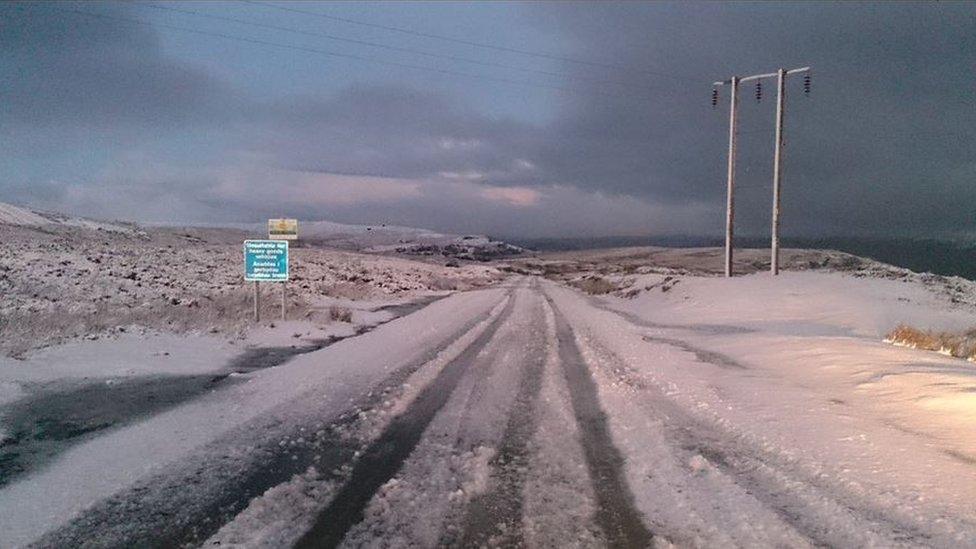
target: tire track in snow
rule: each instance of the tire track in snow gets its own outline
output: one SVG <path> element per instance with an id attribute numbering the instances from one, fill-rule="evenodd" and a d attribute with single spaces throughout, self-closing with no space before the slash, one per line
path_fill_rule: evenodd
<path id="1" fill-rule="evenodd" d="M 542 338 L 541 346 L 537 344 L 526 354 L 521 362 L 522 369 L 518 392 L 508 414 L 506 426 L 496 454 L 488 463 L 491 468 L 488 491 L 473 498 L 467 507 L 463 524 L 464 531 L 457 543 L 461 547 L 500 545 L 508 547 L 525 545 L 522 531 L 523 491 L 526 473 L 529 467 L 529 442 L 536 432 L 538 399 L 541 388 L 546 358 L 547 338 Z M 537 312 L 542 313 L 540 300 L 536 308 Z M 538 296 L 538 289 L 534 284 L 533 295 Z"/>
<path id="2" fill-rule="evenodd" d="M 586 363 L 576 343 L 572 328 L 550 298 L 545 296 L 555 315 L 558 355 L 569 390 L 574 414 L 581 433 L 581 443 L 597 502 L 596 521 L 603 531 L 608 545 L 612 547 L 646 547 L 652 544 L 654 535 L 645 525 L 634 503 L 634 499 L 623 471 L 624 460 L 613 442 L 606 416 L 600 405 L 597 388 Z"/>
<path id="3" fill-rule="evenodd" d="M 602 303 L 596 296 L 586 296 L 586 303 L 597 309 L 619 316 L 631 324 L 639 327 L 662 330 L 677 330 L 708 335 L 730 335 L 755 333 L 756 329 L 728 324 L 710 324 L 706 323 L 688 324 L 675 324 L 654 322 L 629 312 L 612 308 Z"/>
<path id="4" fill-rule="evenodd" d="M 62 547 L 83 545 L 97 538 L 101 547 L 175 547 L 199 544 L 229 522 L 256 497 L 312 467 L 324 473 L 322 479 L 329 479 L 334 471 L 353 460 L 355 452 L 362 449 L 362 442 L 343 435 L 354 429 L 360 413 L 367 412 L 380 405 L 393 389 L 403 384 L 411 375 L 430 362 L 454 342 L 491 316 L 490 310 L 466 323 L 457 331 L 416 360 L 401 367 L 379 382 L 342 414 L 328 424 L 318 423 L 283 426 L 276 417 L 260 418 L 218 440 L 177 468 L 151 477 L 97 504 L 63 526 L 46 534 L 32 545 L 39 547 Z M 316 416 L 318 397 L 313 396 L 295 404 L 307 405 L 308 416 Z M 240 458 L 242 433 L 265 433 L 258 442 L 246 436 L 246 456 Z M 280 440 L 308 440 L 308 445 L 282 446 Z M 219 456 L 215 462 L 210 455 Z"/>
<path id="5" fill-rule="evenodd" d="M 707 350 L 680 339 L 658 336 L 646 335 L 642 336 L 645 341 L 665 344 L 692 353 L 701 362 L 711 364 L 726 369 L 731 369 L 746 370 L 748 368 L 725 354 Z"/>
<path id="6" fill-rule="evenodd" d="M 306 548 L 337 547 L 351 527 L 363 519 L 365 508 L 380 487 L 394 476 L 420 440 L 425 428 L 448 400 L 467 367 L 488 343 L 500 327 L 509 317 L 514 307 L 514 299 L 510 296 L 505 308 L 492 322 L 479 337 L 458 356 L 442 369 L 438 375 L 417 397 L 403 413 L 393 419 L 376 441 L 369 446 L 354 466 L 351 477 L 317 518 L 312 528 L 296 542 L 295 548 Z"/>
<path id="7" fill-rule="evenodd" d="M 573 412 L 568 388 L 560 366 L 553 308 L 545 303 L 547 354 L 537 412 L 535 435 L 530 443 L 530 461 L 524 493 L 523 529 L 526 547 L 554 547 L 599 548 L 606 546 L 601 529 L 595 521 L 597 503 L 586 466 L 582 447 L 579 443 L 581 436 Z"/>

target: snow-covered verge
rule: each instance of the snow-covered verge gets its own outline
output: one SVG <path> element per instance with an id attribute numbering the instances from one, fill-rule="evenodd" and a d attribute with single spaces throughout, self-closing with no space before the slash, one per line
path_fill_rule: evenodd
<path id="1" fill-rule="evenodd" d="M 877 337 L 889 314 L 912 314 L 916 319 L 971 321 L 972 312 L 950 311 L 924 287 L 899 288 L 890 281 L 867 280 L 826 273 L 791 273 L 776 279 L 761 274 L 732 280 L 688 277 L 668 292 L 653 289 L 635 298 L 590 298 L 566 289 L 551 289 L 555 302 L 575 327 L 577 341 L 594 371 L 613 434 L 627 460 L 627 474 L 639 505 L 656 531 L 682 546 L 897 546 L 901 545 L 970 546 L 974 543 L 972 502 L 976 481 L 971 469 L 976 459 L 976 373 L 968 363 L 886 345 Z M 594 314 L 594 303 L 605 309 Z"/>
<path id="2" fill-rule="evenodd" d="M 250 235 L 233 229 L 156 229 L 117 231 L 75 223 L 12 224 L 26 215 L 10 215 L 0 225 L 0 340 L 0 354 L 21 355 L 29 350 L 75 338 L 101 338 L 149 328 L 170 333 L 202 332 L 238 336 L 251 325 L 252 288 L 243 281 L 241 242 Z M 291 252 L 291 281 L 287 284 L 288 318 L 307 321 L 310 327 L 348 318 L 341 309 L 358 302 L 393 302 L 429 294 L 487 286 L 500 278 L 496 269 L 483 265 L 452 268 L 439 264 L 297 245 Z M 266 319 L 277 318 L 279 303 L 278 286 L 264 285 L 262 316 Z"/>
<path id="3" fill-rule="evenodd" d="M 689 323 L 728 324 L 760 331 L 799 335 L 850 335 L 879 341 L 891 330 L 901 323 L 936 329 L 949 329 L 976 324 L 976 306 L 959 300 L 922 280 L 923 274 L 896 280 L 839 272 L 808 271 L 804 272 L 785 272 L 776 277 L 761 273 L 729 279 L 721 277 L 660 275 L 656 274 L 608 277 L 612 281 L 640 291 L 607 296 L 607 301 L 650 320 L 678 324 Z M 976 283 L 959 280 L 958 285 L 976 292 Z"/>
<path id="4" fill-rule="evenodd" d="M 906 324 L 936 331 L 955 331 L 976 326 L 976 307 L 925 282 L 922 274 L 895 280 L 852 276 L 842 273 L 798 272 L 772 277 L 765 273 L 735 278 L 683 277 L 668 292 L 656 287 L 631 298 L 603 297 L 604 304 L 665 328 L 681 329 L 683 339 L 730 356 L 738 361 L 766 368 L 792 380 L 834 392 L 830 397 L 843 402 L 857 401 L 885 414 L 889 421 L 945 442 L 948 447 L 976 459 L 976 369 L 970 361 L 885 344 L 883 340 L 897 325 Z M 659 275 L 645 275 L 635 284 L 651 286 L 664 279 Z M 971 287 L 972 282 L 958 280 L 955 284 Z"/>
<path id="5" fill-rule="evenodd" d="M 948 454 L 970 464 L 976 459 L 976 368 L 967 361 L 885 344 L 882 338 L 898 325 L 907 324 L 937 331 L 958 330 L 976 326 L 976 308 L 971 304 L 973 283 L 961 280 L 949 280 L 911 273 L 895 279 L 830 272 L 786 272 L 775 278 L 765 273 L 732 278 L 654 274 L 622 276 L 610 279 L 642 290 L 633 293 L 596 298 L 606 307 L 623 312 L 629 318 L 641 322 L 660 340 L 719 354 L 734 363 L 818 392 L 826 404 L 852 410 L 851 414 L 866 413 L 889 425 L 928 437 Z M 943 291 L 945 283 L 971 291 L 969 300 L 959 299 L 953 291 Z M 746 389 L 747 398 L 771 393 L 758 385 Z"/>
<path id="6" fill-rule="evenodd" d="M 210 374 L 226 374 L 235 370 L 263 368 L 284 361 L 291 354 L 301 354 L 368 331 L 399 316 L 397 309 L 417 309 L 439 296 L 410 304 L 395 305 L 366 302 L 339 301 L 350 314 L 349 322 L 316 323 L 305 320 L 271 321 L 255 326 L 233 338 L 212 333 L 178 334 L 142 328 L 109 334 L 95 339 L 77 339 L 33 350 L 15 358 L 0 356 L 0 406 L 37 394 L 61 392 L 89 384 L 105 383 L 112 384 L 122 380 L 166 376 L 196 376 Z M 278 356 L 266 358 L 256 355 L 275 352 Z M 0 427 L 4 424 L 0 408 Z"/>

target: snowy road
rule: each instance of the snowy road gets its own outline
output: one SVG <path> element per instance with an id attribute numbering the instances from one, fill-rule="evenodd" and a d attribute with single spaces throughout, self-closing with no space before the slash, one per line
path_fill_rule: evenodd
<path id="1" fill-rule="evenodd" d="M 245 381 L 87 442 L 38 472 L 0 488 L 0 545 L 88 546 L 419 547 L 445 546 L 614 547 L 676 546 L 811 547 L 976 546 L 976 462 L 955 458 L 931 440 L 844 405 L 826 403 L 818 388 L 793 382 L 692 341 L 688 326 L 665 326 L 601 308 L 580 294 L 539 279 L 521 278 L 501 288 L 456 294 L 368 333 L 301 356 L 281 366 L 246 374 Z M 700 325 L 699 331 L 749 337 L 749 331 L 733 326 Z"/>

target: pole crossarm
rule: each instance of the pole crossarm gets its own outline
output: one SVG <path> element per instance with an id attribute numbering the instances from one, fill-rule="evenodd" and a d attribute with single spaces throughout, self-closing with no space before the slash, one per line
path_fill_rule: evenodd
<path id="1" fill-rule="evenodd" d="M 759 74 L 738 78 L 738 83 L 742 83 L 761 79 L 778 77 L 778 72 L 773 72 L 771 73 L 767 73 Z M 788 75 L 811 71 L 811 67 L 803 67 L 801 68 L 791 69 L 786 71 L 785 74 Z M 722 86 L 731 84 L 731 79 L 713 82 L 713 86 Z"/>

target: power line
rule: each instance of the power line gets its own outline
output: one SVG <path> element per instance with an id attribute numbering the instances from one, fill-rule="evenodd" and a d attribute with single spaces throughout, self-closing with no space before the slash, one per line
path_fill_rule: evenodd
<path id="1" fill-rule="evenodd" d="M 577 90 L 559 86 L 535 82 L 511 79 L 426 66 L 403 63 L 353 54 L 342 53 L 319 49 L 274 42 L 253 38 L 195 29 L 191 28 L 125 17 L 52 6 L 54 10 L 91 17 L 113 20 L 153 27 L 163 28 L 229 40 L 323 55 L 415 70 L 419 70 L 454 76 L 486 80 L 527 87 L 543 88 L 577 94 Z M 587 90 L 598 95 L 621 97 L 629 95 L 617 92 L 608 93 L 595 90 Z M 643 95 L 642 99 L 648 98 Z"/>
<path id="2" fill-rule="evenodd" d="M 239 0 L 246 3 L 264 6 L 272 9 L 314 16 L 346 23 L 385 30 L 415 36 L 445 41 L 470 46 L 558 61 L 568 62 L 614 70 L 620 70 L 630 72 L 642 72 L 650 75 L 672 79 L 679 81 L 700 83 L 699 79 L 687 78 L 668 73 L 642 68 L 629 67 L 621 65 L 585 60 L 558 54 L 526 50 L 468 40 L 418 31 L 402 27 L 397 27 L 346 18 L 319 12 L 294 8 L 257 0 Z"/>
<path id="3" fill-rule="evenodd" d="M 605 84 L 617 85 L 647 91 L 647 87 L 619 80 L 609 80 L 529 68 L 444 54 L 433 53 L 415 49 L 337 36 L 321 32 L 312 32 L 294 28 L 252 21 L 202 12 L 149 3 L 139 4 L 154 9 L 179 13 L 217 20 L 315 37 L 401 52 L 448 60 L 519 71 L 547 76 Z"/>

